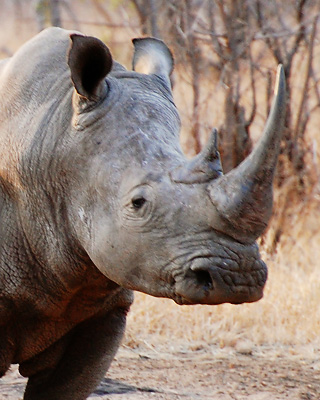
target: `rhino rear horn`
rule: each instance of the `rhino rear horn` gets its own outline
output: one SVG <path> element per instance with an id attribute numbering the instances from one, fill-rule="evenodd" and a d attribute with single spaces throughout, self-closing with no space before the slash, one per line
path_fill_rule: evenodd
<path id="1" fill-rule="evenodd" d="M 213 129 L 207 144 L 198 155 L 184 165 L 178 167 L 170 173 L 171 178 L 174 182 L 190 184 L 197 183 L 203 183 L 211 181 L 218 178 L 223 174 L 220 156 L 217 145 L 217 137 L 218 133 L 216 129 Z"/>
<path id="2" fill-rule="evenodd" d="M 112 57 L 108 48 L 103 42 L 96 38 L 77 34 L 71 34 L 70 37 L 72 42 L 68 57 L 68 63 L 71 73 L 71 79 L 78 94 L 88 100 L 98 101 L 103 96 L 107 89 L 107 86 L 104 79 L 110 71 L 112 67 Z"/>
<path id="3" fill-rule="evenodd" d="M 158 75 L 163 77 L 169 81 L 170 76 L 173 71 L 174 63 L 173 56 L 171 52 L 164 42 L 158 39 L 150 37 L 145 38 L 137 38 L 132 40 L 134 47 L 134 54 L 133 58 L 132 65 L 133 70 L 139 73 L 148 74 L 153 74 Z"/>

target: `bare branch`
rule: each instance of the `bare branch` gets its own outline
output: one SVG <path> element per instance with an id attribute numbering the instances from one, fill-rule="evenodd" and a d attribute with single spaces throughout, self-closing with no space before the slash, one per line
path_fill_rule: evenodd
<path id="1" fill-rule="evenodd" d="M 275 36 L 268 36 L 269 34 L 270 33 L 266 31 L 266 28 L 264 24 L 264 17 L 262 13 L 263 4 L 262 6 L 261 1 L 262 0 L 256 0 L 256 6 L 257 22 L 259 27 L 264 35 L 266 35 L 266 43 L 268 47 L 273 54 L 275 59 L 279 63 L 285 64 L 284 62 L 284 58 L 279 45 Z"/>
<path id="2" fill-rule="evenodd" d="M 109 23 L 113 22 L 113 20 L 109 13 L 103 6 L 99 0 L 91 0 L 95 7 L 98 11 L 100 15 L 102 15 L 105 20 Z"/>
<path id="3" fill-rule="evenodd" d="M 311 64 L 311 76 L 314 84 L 313 85 L 314 92 L 317 100 L 318 106 L 320 106 L 320 94 L 318 88 L 318 86 L 319 80 L 317 80 L 314 72 L 313 66 Z"/>
<path id="4" fill-rule="evenodd" d="M 158 38 L 160 38 L 161 37 L 160 32 L 158 27 L 157 16 L 157 2 L 154 0 L 149 0 L 150 12 L 151 33 L 152 36 Z"/>
<path id="5" fill-rule="evenodd" d="M 51 22 L 52 26 L 61 27 L 62 25 L 60 11 L 60 0 L 50 0 L 50 4 L 51 18 Z"/>
<path id="6" fill-rule="evenodd" d="M 295 40 L 294 44 L 291 49 L 291 50 L 288 54 L 287 58 L 287 62 L 286 69 L 290 71 L 292 63 L 293 58 L 297 51 L 301 42 L 305 37 L 305 25 L 302 23 L 304 14 L 304 8 L 306 1 L 307 0 L 300 0 L 298 3 L 297 11 L 296 13 L 297 21 L 299 25 L 298 33 Z"/>
<path id="7" fill-rule="evenodd" d="M 302 97 L 298 111 L 296 123 L 293 136 L 295 144 L 297 144 L 298 137 L 301 131 L 300 128 L 303 110 L 305 105 L 308 93 L 308 90 L 311 72 L 312 62 L 313 56 L 314 44 L 316 32 L 318 20 L 318 16 L 316 16 L 313 23 L 311 35 L 308 48 L 308 56 L 307 65 L 304 83 L 302 93 Z"/>
<path id="8" fill-rule="evenodd" d="M 61 4 L 63 8 L 64 8 L 66 12 L 69 16 L 71 18 L 73 26 L 74 28 L 79 30 L 80 29 L 79 22 L 76 15 L 73 11 L 70 5 L 68 0 L 61 0 Z"/>
<path id="9" fill-rule="evenodd" d="M 257 105 L 256 100 L 256 90 L 254 72 L 254 66 L 252 58 L 251 50 L 250 46 L 248 52 L 248 56 L 250 63 L 250 78 L 251 84 L 252 102 L 252 106 L 251 113 L 247 121 L 246 122 L 246 127 L 249 128 L 249 127 L 252 123 L 254 119 L 255 118 Z"/>
<path id="10" fill-rule="evenodd" d="M 184 13 L 185 15 L 185 31 L 186 37 L 185 42 L 187 46 L 187 54 L 191 69 L 192 77 L 193 102 L 192 125 L 191 130 L 191 134 L 194 140 L 194 147 L 196 153 L 200 152 L 201 148 L 200 121 L 200 80 L 201 52 L 200 46 L 197 45 L 196 37 L 194 32 L 195 22 L 197 19 L 197 15 L 195 15 L 195 11 L 192 4 L 192 0 L 186 0 L 185 3 Z"/>

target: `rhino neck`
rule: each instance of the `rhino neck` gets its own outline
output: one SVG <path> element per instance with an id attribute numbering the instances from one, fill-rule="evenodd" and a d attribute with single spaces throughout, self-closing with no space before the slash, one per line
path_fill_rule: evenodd
<path id="1" fill-rule="evenodd" d="M 5 293 L 10 297 L 14 299 L 17 311 L 31 305 L 35 316 L 41 318 L 45 315 L 49 316 L 53 313 L 63 313 L 73 297 L 82 298 L 83 304 L 93 287 L 98 296 L 107 298 L 118 291 L 119 287 L 100 273 L 86 254 L 70 235 L 70 226 L 66 219 L 59 222 L 53 213 L 52 204 L 41 196 L 36 204 L 35 199 L 21 198 L 14 200 L 2 186 L 0 181 L 0 219 L 2 223 L 0 227 L 0 269 L 6 272 L 0 282 L 0 292 Z M 96 313 L 96 308 L 90 309 L 88 306 L 87 313 Z M 46 210 L 39 215 L 39 209 Z M 32 280 L 32 285 L 26 284 Z M 37 301 L 41 295 L 41 302 Z M 0 325 L 5 321 L 1 320 Z"/>

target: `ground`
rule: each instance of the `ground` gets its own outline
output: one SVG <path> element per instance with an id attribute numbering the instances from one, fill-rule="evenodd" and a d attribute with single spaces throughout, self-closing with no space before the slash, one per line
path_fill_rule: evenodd
<path id="1" fill-rule="evenodd" d="M 171 353 L 159 352 L 154 349 L 136 350 L 121 348 L 106 378 L 89 400 L 141 400 L 145 399 L 164 400 L 204 400 L 208 399 L 219 400 L 278 400 L 282 399 L 299 400 L 320 400 L 320 354 L 310 354 L 310 348 L 305 352 L 288 347 L 254 347 L 244 344 L 236 349 L 227 348 L 221 349 L 201 349 L 180 353 Z M 14 366 L 0 384 L 0 400 L 21 400 L 25 381 L 18 373 Z"/>

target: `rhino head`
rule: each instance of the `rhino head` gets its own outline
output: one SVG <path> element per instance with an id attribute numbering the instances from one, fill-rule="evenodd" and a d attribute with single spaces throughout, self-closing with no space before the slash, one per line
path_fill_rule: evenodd
<path id="1" fill-rule="evenodd" d="M 179 304 L 209 304 L 254 302 L 261 298 L 267 277 L 267 267 L 260 257 L 256 240 L 266 228 L 272 212 L 272 183 L 279 150 L 285 110 L 285 88 L 283 70 L 279 67 L 274 101 L 263 135 L 253 151 L 238 167 L 224 175 L 220 163 L 215 130 L 201 153 L 190 161 L 184 156 L 179 143 L 180 119 L 172 97 L 170 78 L 173 68 L 173 56 L 163 42 L 152 38 L 134 39 L 133 71 L 129 71 L 113 60 L 108 48 L 97 39 L 72 33 L 68 62 L 74 87 L 72 130 L 73 140 L 64 168 L 64 175 L 69 176 L 69 205 L 73 234 L 93 263 L 108 279 L 123 287 L 143 292 L 154 296 L 171 298 Z"/>

